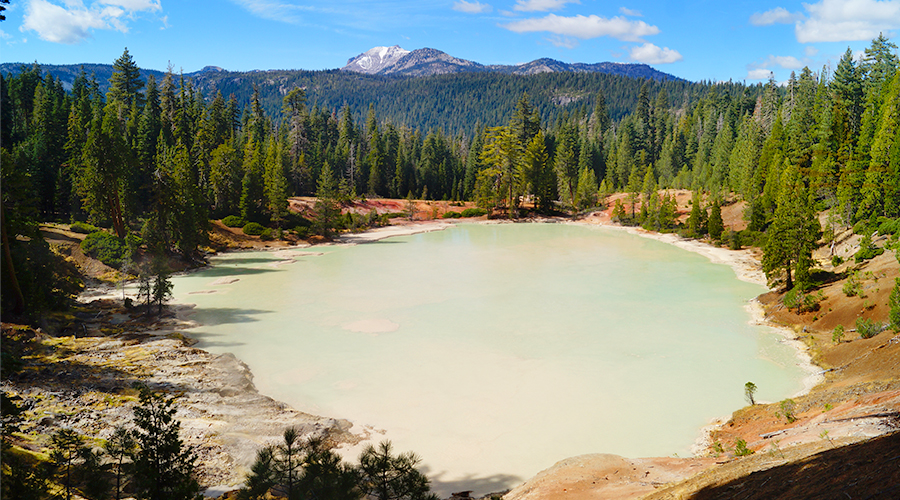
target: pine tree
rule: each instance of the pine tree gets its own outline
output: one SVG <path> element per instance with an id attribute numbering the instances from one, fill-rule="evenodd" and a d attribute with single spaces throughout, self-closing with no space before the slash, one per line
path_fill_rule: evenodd
<path id="1" fill-rule="evenodd" d="M 199 494 L 199 486 L 193 475 L 196 459 L 192 449 L 185 447 L 179 436 L 180 422 L 174 417 L 177 410 L 174 399 L 153 392 L 145 386 L 140 388 L 139 405 L 134 410 L 134 423 L 136 427 L 133 436 L 139 447 L 135 460 L 134 478 L 140 497 L 150 500 L 192 500 Z"/>
<path id="2" fill-rule="evenodd" d="M 710 207 L 709 219 L 707 223 L 708 227 L 708 232 L 711 238 L 715 240 L 720 240 L 724 229 L 724 225 L 721 213 L 721 208 L 719 200 L 713 200 Z"/>
<path id="3" fill-rule="evenodd" d="M 431 493 L 428 479 L 415 468 L 422 461 L 418 456 L 411 452 L 394 455 L 391 441 L 382 441 L 377 448 L 370 445 L 363 451 L 359 458 L 359 468 L 361 476 L 361 486 L 366 494 L 378 500 L 436 500 L 437 496 Z"/>
<path id="4" fill-rule="evenodd" d="M 796 166 L 788 164 L 781 178 L 781 186 L 777 206 L 772 223 L 768 229 L 762 264 L 770 284 L 783 277 L 785 289 L 789 290 L 794 287 L 795 282 L 803 287 L 808 286 L 809 272 L 812 265 L 811 255 L 816 246 L 821 230 L 808 190 Z"/>
<path id="5" fill-rule="evenodd" d="M 121 125 L 116 116 L 114 104 L 109 104 L 94 118 L 82 156 L 83 167 L 78 174 L 78 189 L 83 198 L 84 208 L 97 221 L 110 220 L 118 237 L 124 238 L 126 231 L 125 220 L 121 200 L 121 193 L 123 181 L 123 169 L 128 163 L 128 150 Z"/>
<path id="6" fill-rule="evenodd" d="M 125 48 L 124 53 L 113 63 L 113 73 L 110 79 L 110 87 L 107 96 L 108 101 L 116 102 L 122 108 L 128 111 L 134 103 L 138 108 L 143 108 L 144 102 L 144 97 L 141 92 L 145 84 L 141 77 L 139 68 L 132 58 L 127 48 Z"/>

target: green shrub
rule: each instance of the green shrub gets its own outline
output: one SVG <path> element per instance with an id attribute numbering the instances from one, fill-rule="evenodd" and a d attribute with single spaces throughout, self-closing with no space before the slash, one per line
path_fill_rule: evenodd
<path id="1" fill-rule="evenodd" d="M 804 293 L 800 288 L 794 288 L 786 294 L 783 299 L 783 303 L 789 310 L 796 308 L 801 313 L 815 311 L 819 309 L 819 304 L 824 298 L 824 294 L 820 291 L 815 294 L 810 294 Z"/>
<path id="2" fill-rule="evenodd" d="M 264 232 L 266 228 L 260 224 L 255 222 L 250 222 L 243 226 L 242 231 L 245 234 L 253 236 L 259 236 Z"/>
<path id="3" fill-rule="evenodd" d="M 845 281 L 842 287 L 843 293 L 848 297 L 850 297 L 862 294 L 862 286 L 859 280 L 858 271 L 852 271 Z"/>
<path id="4" fill-rule="evenodd" d="M 310 220 L 302 216 L 300 213 L 290 212 L 285 216 L 284 227 L 309 227 L 313 224 Z"/>
<path id="5" fill-rule="evenodd" d="M 791 399 L 786 399 L 780 402 L 780 411 L 776 412 L 776 416 L 782 416 L 786 419 L 788 423 L 793 423 L 798 419 L 795 415 L 795 402 Z"/>
<path id="6" fill-rule="evenodd" d="M 462 211 L 460 216 L 464 218 L 477 217 L 483 216 L 487 214 L 487 210 L 479 208 L 467 208 Z"/>
<path id="7" fill-rule="evenodd" d="M 87 235 L 81 244 L 82 250 L 87 254 L 99 260 L 110 267 L 119 268 L 126 253 L 126 245 L 124 240 L 104 231 L 97 231 Z"/>
<path id="8" fill-rule="evenodd" d="M 735 456 L 746 456 L 750 455 L 754 453 L 754 451 L 748 448 L 745 440 L 741 438 L 738 438 L 735 443 Z"/>
<path id="9" fill-rule="evenodd" d="M 870 235 L 864 235 L 861 239 L 859 245 L 861 246 L 854 256 L 855 263 L 860 263 L 866 260 L 872 259 L 876 256 L 881 255 L 885 249 L 875 246 Z"/>
<path id="10" fill-rule="evenodd" d="M 832 340 L 834 344 L 839 344 L 843 338 L 845 333 L 845 329 L 843 325 L 837 325 L 832 332 Z"/>
<path id="11" fill-rule="evenodd" d="M 449 212 L 445 212 L 442 216 L 442 218 L 446 219 L 455 218 L 459 218 L 461 217 L 461 213 L 453 211 L 447 211 Z"/>
<path id="12" fill-rule="evenodd" d="M 407 217 L 409 213 L 405 212 L 393 212 L 385 214 L 386 215 L 388 219 L 394 218 L 398 218 Z"/>
<path id="13" fill-rule="evenodd" d="M 261 240 L 265 241 L 269 241 L 275 239 L 275 233 L 273 230 L 269 228 L 265 228 L 260 235 L 259 234 Z"/>
<path id="14" fill-rule="evenodd" d="M 865 234 L 871 234 L 872 231 L 869 228 L 869 221 L 865 220 L 861 220 L 854 224 L 852 230 L 854 234 L 864 235 Z"/>
<path id="15" fill-rule="evenodd" d="M 737 233 L 737 234 L 740 239 L 741 244 L 749 246 L 761 247 L 765 246 L 766 240 L 766 236 L 764 232 L 757 231 L 746 229 Z"/>
<path id="16" fill-rule="evenodd" d="M 298 226 L 294 228 L 294 230 L 297 234 L 299 238 L 304 239 L 308 237 L 310 232 L 310 228 L 306 226 Z"/>
<path id="17" fill-rule="evenodd" d="M 878 222 L 878 233 L 884 235 L 890 235 L 900 233 L 900 218 L 896 219 L 891 219 L 883 217 L 879 217 Z"/>
<path id="18" fill-rule="evenodd" d="M 860 317 L 856 319 L 856 329 L 862 339 L 866 339 L 874 337 L 882 331 L 882 325 L 877 323 L 873 320 Z"/>
<path id="19" fill-rule="evenodd" d="M 100 228 L 87 223 L 79 222 L 72 223 L 70 227 L 70 231 L 81 234 L 88 234 L 100 231 Z"/>
<path id="20" fill-rule="evenodd" d="M 835 267 L 839 266 L 839 265 L 843 264 L 844 260 L 841 256 L 837 255 L 833 255 L 831 260 L 832 266 Z"/>
<path id="21" fill-rule="evenodd" d="M 244 227 L 247 223 L 240 217 L 235 215 L 231 215 L 222 219 L 222 223 L 226 226 L 232 228 L 237 228 Z"/>

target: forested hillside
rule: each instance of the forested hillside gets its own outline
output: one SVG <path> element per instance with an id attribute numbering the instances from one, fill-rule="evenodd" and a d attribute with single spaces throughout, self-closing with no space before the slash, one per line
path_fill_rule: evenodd
<path id="1" fill-rule="evenodd" d="M 226 98 L 234 94 L 240 107 L 248 106 L 256 88 L 261 108 L 276 121 L 280 119 L 283 98 L 292 88 L 299 87 L 305 91 L 309 105 L 334 111 L 348 106 L 355 121 L 365 120 L 369 104 L 375 105 L 379 119 L 425 131 L 439 128 L 448 133 L 472 135 L 478 126 L 509 121 L 518 100 L 526 91 L 544 122 L 554 122 L 561 113 L 572 113 L 582 108 L 593 109 L 597 93 L 604 93 L 610 118 L 617 121 L 634 109 L 643 80 L 620 75 L 591 72 L 560 72 L 520 75 L 491 72 L 458 73 L 421 77 L 398 75 L 370 75 L 339 70 L 319 71 L 277 70 L 245 72 L 229 72 L 214 68 L 205 68 L 201 71 L 183 75 L 202 96 L 208 105 L 219 91 Z M 672 78 L 648 80 L 654 94 L 664 87 L 675 103 L 688 106 L 707 90 L 709 85 L 692 83 Z M 48 73 L 61 81 L 65 89 L 71 90 L 82 69 L 77 65 L 64 66 L 41 66 L 42 78 Z M 84 65 L 86 78 L 95 78 L 103 95 L 109 90 L 109 82 L 114 70 L 113 65 Z M 34 70 L 33 66 L 7 63 L 0 66 L 0 73 L 11 76 Z M 150 70 L 140 70 L 144 81 L 151 75 L 159 82 L 165 73 Z"/>
<path id="2" fill-rule="evenodd" d="M 335 227 L 334 202 L 360 195 L 477 201 L 482 206 L 511 217 L 530 211 L 546 212 L 577 211 L 595 206 L 600 194 L 627 190 L 631 207 L 617 206 L 619 220 L 667 231 L 676 225 L 671 199 L 657 194 L 657 188 L 677 187 L 695 190 L 694 212 L 683 230 L 686 235 L 718 232 L 715 212 L 730 193 L 748 202 L 749 237 L 766 249 L 766 274 L 789 287 L 808 282 L 811 250 L 821 235 L 816 211 L 829 210 L 831 225 L 853 225 L 873 229 L 900 216 L 900 73 L 895 44 L 880 36 L 857 62 L 849 49 L 833 71 L 804 69 L 785 86 L 767 85 L 663 83 L 592 74 L 516 76 L 487 74 L 410 79 L 394 79 L 334 72 L 294 74 L 271 72 L 236 77 L 214 72 L 191 79 L 174 74 L 144 79 L 127 51 L 115 62 L 107 93 L 84 72 L 67 92 L 59 80 L 35 67 L 2 78 L 4 279 L 14 271 L 33 279 L 3 280 L 3 311 L 22 309 L 30 285 L 41 268 L 30 249 L 39 242 L 34 222 L 84 220 L 112 229 L 116 237 L 156 253 L 197 254 L 208 219 L 229 216 L 287 231 L 303 223 L 287 211 L 289 196 L 318 194 L 322 202 L 311 230 L 326 234 Z M 349 98 L 336 112 L 334 103 L 323 103 L 324 88 Z M 433 122 L 421 127 L 408 126 L 427 114 Z M 413 105 L 403 104 L 398 95 L 417 95 Z M 490 101 L 495 95 L 516 96 L 509 102 Z"/>

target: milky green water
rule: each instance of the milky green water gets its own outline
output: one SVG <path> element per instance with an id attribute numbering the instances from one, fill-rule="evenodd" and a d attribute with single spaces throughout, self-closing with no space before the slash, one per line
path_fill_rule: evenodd
<path id="1" fill-rule="evenodd" d="M 197 305 L 192 318 L 204 325 L 190 332 L 200 347 L 215 353 L 232 352 L 251 367 L 259 391 L 303 411 L 383 429 L 399 451 L 416 450 L 439 493 L 469 489 L 485 492 L 511 486 L 564 458 L 587 453 L 613 453 L 632 457 L 686 455 L 703 425 L 744 405 L 743 384 L 754 381 L 760 400 L 778 400 L 800 391 L 803 374 L 792 347 L 779 343 L 781 336 L 771 329 L 751 325 L 746 303 L 765 289 L 736 279 L 730 267 L 711 263 L 704 257 L 660 242 L 605 228 L 555 224 L 474 224 L 362 245 L 230 254 L 213 259 L 213 267 L 174 279 L 176 300 Z"/>

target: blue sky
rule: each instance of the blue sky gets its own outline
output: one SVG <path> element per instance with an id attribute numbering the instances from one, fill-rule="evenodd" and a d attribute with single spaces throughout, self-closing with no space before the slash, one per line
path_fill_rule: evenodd
<path id="1" fill-rule="evenodd" d="M 429 47 L 484 64 L 515 64 L 546 57 L 568 62 L 640 62 L 689 80 L 765 81 L 772 71 L 777 81 L 786 81 L 791 71 L 808 66 L 816 72 L 828 63 L 833 68 L 848 47 L 859 53 L 882 31 L 897 44 L 900 33 L 900 0 L 710 1 L 617 0 L 613 1 L 575 0 L 327 0 L 11 0 L 0 28 L 0 62 L 36 62 L 48 64 L 111 63 L 127 48 L 139 67 L 190 72 L 209 65 L 237 71 L 260 69 L 330 69 L 342 67 L 348 59 L 376 46 L 399 45 L 408 50 Z"/>

